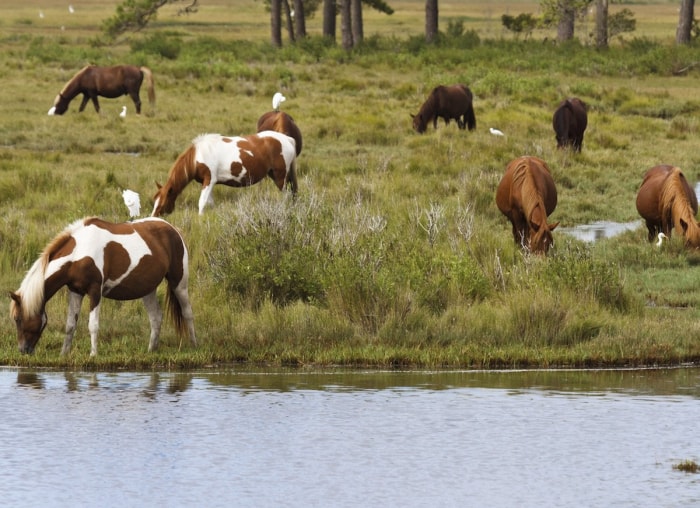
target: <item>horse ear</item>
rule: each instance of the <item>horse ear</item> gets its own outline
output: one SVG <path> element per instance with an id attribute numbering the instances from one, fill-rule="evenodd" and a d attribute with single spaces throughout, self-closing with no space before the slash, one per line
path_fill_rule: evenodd
<path id="1" fill-rule="evenodd" d="M 8 292 L 10 297 L 17 305 L 21 305 L 21 297 L 16 293 L 9 291 L 11 292 Z"/>
<path id="2" fill-rule="evenodd" d="M 686 232 L 687 234 L 688 226 L 687 222 L 682 219 L 680 219 L 680 224 L 683 230 L 684 235 Z"/>
<path id="3" fill-rule="evenodd" d="M 560 223 L 559 221 L 552 224 L 548 224 L 548 229 L 549 227 L 550 232 L 554 230 Z"/>
<path id="4" fill-rule="evenodd" d="M 412 119 L 415 118 L 415 115 L 410 113 L 409 114 Z"/>
<path id="5" fill-rule="evenodd" d="M 160 185 L 157 181 L 153 182 L 156 184 L 158 190 L 160 190 L 162 187 L 161 183 Z"/>

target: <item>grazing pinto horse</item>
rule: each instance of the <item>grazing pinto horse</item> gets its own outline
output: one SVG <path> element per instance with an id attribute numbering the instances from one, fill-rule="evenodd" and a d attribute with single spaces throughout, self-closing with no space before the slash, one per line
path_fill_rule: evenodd
<path id="1" fill-rule="evenodd" d="M 570 145 L 577 152 L 581 152 L 584 134 L 587 126 L 587 105 L 578 98 L 571 98 L 565 100 L 560 103 L 553 116 L 553 127 L 556 135 L 557 145 L 558 148 L 564 148 Z"/>
<path id="2" fill-rule="evenodd" d="M 119 300 L 130 300 L 142 298 L 149 316 L 151 328 L 149 351 L 157 349 L 162 316 L 156 292 L 159 284 L 164 278 L 168 281 L 167 304 L 179 334 L 188 331 L 192 345 L 196 345 L 192 308 L 188 296 L 188 253 L 180 233 L 165 220 L 150 218 L 116 224 L 92 217 L 76 221 L 51 241 L 30 269 L 16 292 L 11 294 L 10 314 L 17 326 L 19 351 L 32 354 L 47 322 L 45 304 L 63 285 L 68 287 L 69 304 L 66 326 L 66 334 L 61 354 L 67 354 L 70 350 L 82 299 L 87 294 L 90 309 L 88 326 L 91 338 L 91 356 L 96 355 L 101 297 Z"/>
<path id="3" fill-rule="evenodd" d="M 416 115 L 411 115 L 413 119 L 413 128 L 419 133 L 424 133 L 429 123 L 432 122 L 436 130 L 438 117 L 442 117 L 447 125 L 451 119 L 456 119 L 459 129 L 476 129 L 476 121 L 472 103 L 473 99 L 472 93 L 466 85 L 458 84 L 450 86 L 441 85 L 434 88 Z"/>
<path id="4" fill-rule="evenodd" d="M 523 156 L 513 160 L 508 164 L 505 174 L 497 187 L 496 202 L 499 209 L 511 222 L 513 235 L 515 242 L 531 252 L 545 254 L 553 243 L 552 232 L 560 223 L 547 224 L 547 217 L 556 209 L 557 199 L 557 191 L 549 169 L 543 160 L 533 156 Z"/>
<path id="5" fill-rule="evenodd" d="M 285 183 L 291 187 L 292 195 L 297 193 L 296 164 L 296 151 L 294 139 L 284 134 L 272 131 L 264 131 L 253 135 L 242 137 L 223 136 L 219 134 L 205 134 L 195 138 L 189 148 L 179 156 L 170 170 L 167 182 L 163 185 L 156 183 L 158 189 L 154 197 L 153 217 L 173 212 L 176 199 L 190 181 L 195 180 L 203 185 L 198 204 L 199 214 L 203 214 L 205 206 L 213 203 L 212 192 L 214 184 L 222 184 L 234 187 L 251 186 L 267 176 L 273 179 L 280 190 L 284 189 Z"/>
<path id="6" fill-rule="evenodd" d="M 639 213 L 645 221 L 648 231 L 648 238 L 650 242 L 656 239 L 659 233 L 664 233 L 667 237 L 671 237 L 671 231 L 675 228 L 677 232 L 685 237 L 687 246 L 696 248 L 700 247 L 700 226 L 695 218 L 698 210 L 698 202 L 695 192 L 688 182 L 679 168 L 669 165 L 658 165 L 648 170 L 639 189 L 636 201 L 636 206 Z"/>
<path id="7" fill-rule="evenodd" d="M 102 67 L 91 65 L 85 67 L 73 76 L 56 97 L 48 115 L 62 115 L 67 110 L 70 103 L 77 95 L 84 94 L 79 109 L 79 113 L 84 110 L 88 101 L 91 100 L 97 112 L 100 111 L 98 96 L 109 98 L 117 98 L 128 94 L 134 102 L 137 114 L 141 113 L 141 103 L 139 92 L 144 79 L 148 87 L 148 97 L 151 104 L 155 104 L 155 93 L 153 77 L 150 69 L 144 66 L 140 67 L 125 65 Z"/>

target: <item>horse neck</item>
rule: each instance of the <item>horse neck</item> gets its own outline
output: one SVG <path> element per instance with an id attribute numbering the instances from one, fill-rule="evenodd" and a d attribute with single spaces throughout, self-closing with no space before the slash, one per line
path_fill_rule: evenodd
<path id="1" fill-rule="evenodd" d="M 177 197 L 195 176 L 195 163 L 196 147 L 193 143 L 187 150 L 178 156 L 169 173 L 168 180 L 166 184 Z"/>
<path id="2" fill-rule="evenodd" d="M 73 77 L 64 87 L 58 94 L 66 100 L 72 100 L 75 96 L 79 94 L 82 87 L 81 83 L 83 76 L 87 70 L 89 66 L 86 66 Z"/>
<path id="3" fill-rule="evenodd" d="M 527 219 L 528 223 L 534 223 L 539 225 L 540 229 L 546 226 L 546 218 L 547 220 L 546 209 L 542 196 L 536 184 L 533 173 L 528 166 L 522 165 L 516 173 L 516 180 L 520 180 L 521 202 L 524 214 Z"/>
<path id="4" fill-rule="evenodd" d="M 437 100 L 436 93 L 433 91 L 422 105 L 420 109 L 418 114 L 423 118 L 426 123 L 433 119 L 436 113 L 437 105 Z"/>

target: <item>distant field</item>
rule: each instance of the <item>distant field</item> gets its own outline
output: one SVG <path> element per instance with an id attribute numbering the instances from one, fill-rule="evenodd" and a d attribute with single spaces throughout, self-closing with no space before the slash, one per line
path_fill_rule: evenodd
<path id="1" fill-rule="evenodd" d="M 31 33 L 40 30 L 44 33 L 63 33 L 67 36 L 95 35 L 98 31 L 101 21 L 113 15 L 119 2 L 88 0 L 29 0 L 24 2 L 4 2 L 0 9 L 0 33 Z M 152 23 L 154 27 L 176 29 L 193 35 L 202 34 L 244 39 L 264 39 L 269 37 L 269 16 L 260 0 L 202 0 L 197 14 L 180 16 L 176 13 L 187 3 L 183 2 L 166 6 L 160 9 L 157 20 Z M 539 13 L 539 2 L 523 1 L 494 2 L 461 0 L 440 0 L 440 29 L 445 30 L 450 20 L 462 20 L 466 29 L 476 31 L 480 37 L 490 38 L 511 37 L 502 27 L 501 18 L 502 14 Z M 365 36 L 379 35 L 400 37 L 421 34 L 424 28 L 425 1 L 421 0 L 389 0 L 389 4 L 395 11 L 393 15 L 387 16 L 365 6 L 363 11 Z M 633 36 L 673 39 L 678 18 L 679 0 L 661 2 L 627 2 L 612 4 L 608 10 L 613 14 L 624 8 L 631 9 L 637 21 L 637 29 Z M 312 35 L 321 33 L 322 13 L 318 12 L 313 18 L 307 20 L 307 32 Z M 581 38 L 593 28 L 593 10 L 576 26 Z M 536 38 L 553 37 L 555 31 L 538 31 L 532 36 Z M 71 14 L 67 9 L 72 4 L 75 12 Z M 41 10 L 43 18 L 38 17 Z"/>

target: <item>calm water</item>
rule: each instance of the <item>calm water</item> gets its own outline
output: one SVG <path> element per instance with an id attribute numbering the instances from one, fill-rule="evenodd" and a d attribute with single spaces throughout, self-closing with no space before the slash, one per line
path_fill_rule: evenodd
<path id="1" fill-rule="evenodd" d="M 471 372 L 209 372 L 182 374 L 30 372 L 0 368 L 0 504 L 13 507 L 62 506 L 273 506 L 462 506 L 700 506 L 700 475 L 676 471 L 672 466 L 684 460 L 700 461 L 700 370 Z"/>

